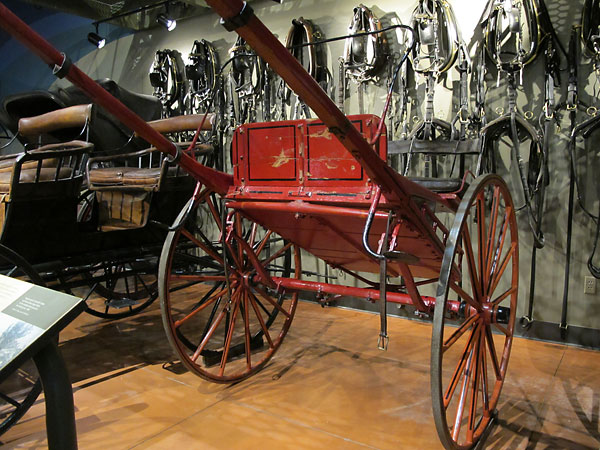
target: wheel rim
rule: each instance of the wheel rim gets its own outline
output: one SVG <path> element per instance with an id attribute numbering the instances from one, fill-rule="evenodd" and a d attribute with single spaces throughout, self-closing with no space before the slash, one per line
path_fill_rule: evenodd
<path id="1" fill-rule="evenodd" d="M 505 183 L 494 174 L 477 179 L 469 189 L 461 203 L 448 239 L 438 286 L 432 339 L 431 382 L 434 417 L 439 436 L 446 448 L 470 448 L 477 443 L 491 423 L 505 378 L 513 339 L 518 291 L 518 233 L 513 203 Z M 461 301 L 463 312 L 458 320 L 447 317 L 446 304 L 449 297 Z"/>
<path id="2" fill-rule="evenodd" d="M 299 278 L 301 270 L 299 250 L 274 234 L 235 212 L 229 210 L 224 240 L 220 231 L 222 214 L 216 195 L 205 195 L 193 216 L 199 220 L 188 220 L 185 226 L 167 236 L 161 257 L 159 272 L 159 288 L 163 321 L 168 339 L 182 362 L 197 375 L 215 382 L 232 382 L 244 379 L 264 366 L 279 347 L 291 324 L 297 304 L 297 294 L 286 292 L 260 280 L 256 263 L 271 276 Z M 223 241 L 227 252 L 223 253 Z"/>
<path id="3" fill-rule="evenodd" d="M 97 317 L 112 319 L 124 318 L 140 312 L 151 304 L 158 296 L 156 268 L 156 257 L 152 258 L 113 263 L 105 263 L 86 274 L 92 290 L 91 295 L 86 301 L 86 312 Z"/>
<path id="4" fill-rule="evenodd" d="M 0 436 L 4 433 L 18 421 L 34 403 L 42 390 L 42 385 L 36 367 L 32 360 L 27 360 L 24 364 L 0 383 Z M 16 278 L 43 286 L 45 284 L 37 272 L 22 258 L 10 249 L 0 245 L 0 266 L 4 275 Z"/>

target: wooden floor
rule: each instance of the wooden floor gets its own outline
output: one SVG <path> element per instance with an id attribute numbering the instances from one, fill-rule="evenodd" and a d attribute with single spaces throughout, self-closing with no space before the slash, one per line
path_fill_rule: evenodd
<path id="1" fill-rule="evenodd" d="M 431 412 L 429 386 L 430 325 L 396 318 L 390 318 L 390 346 L 387 352 L 377 351 L 378 316 L 368 313 L 332 308 L 323 309 L 315 304 L 301 302 L 293 325 L 282 347 L 268 366 L 257 375 L 237 385 L 229 386 L 207 383 L 187 372 L 175 361 L 164 336 L 157 304 L 141 315 L 115 322 L 107 322 L 82 314 L 63 334 L 61 347 L 73 381 L 79 448 L 84 449 L 174 448 L 247 449 L 362 449 L 420 449 L 439 448 Z M 600 353 L 569 347 L 516 338 L 499 410 L 499 422 L 486 442 L 489 449 L 598 449 L 600 445 Z M 39 401 L 20 422 L 1 438 L 5 448 L 46 448 L 43 400 Z"/>

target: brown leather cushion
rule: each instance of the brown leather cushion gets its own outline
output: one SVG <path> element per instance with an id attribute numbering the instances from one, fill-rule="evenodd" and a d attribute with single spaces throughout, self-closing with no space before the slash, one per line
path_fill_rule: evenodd
<path id="1" fill-rule="evenodd" d="M 10 189 L 10 185 L 13 172 L 11 171 L 4 172 L 0 172 L 0 193 L 8 193 Z M 26 170 L 21 170 L 19 182 L 22 183 L 33 183 L 36 179 L 36 169 L 24 169 Z M 38 181 L 54 181 L 56 176 L 56 168 L 41 168 Z M 62 167 L 59 171 L 58 179 L 61 179 L 70 177 L 72 173 L 72 169 L 67 167 Z"/>
<path id="2" fill-rule="evenodd" d="M 14 157 L 6 159 L 0 160 L 0 173 L 5 172 L 12 172 L 16 159 L 18 155 L 14 155 Z M 57 161 L 56 157 L 51 159 L 44 159 L 42 162 L 42 167 L 56 167 Z M 34 169 L 38 166 L 38 161 L 29 161 L 22 164 L 22 169 Z"/>
<path id="3" fill-rule="evenodd" d="M 92 185 L 103 186 L 155 186 L 159 184 L 161 168 L 149 168 L 143 169 L 131 167 L 118 167 L 116 168 L 101 168 L 90 170 L 89 175 L 89 180 Z"/>

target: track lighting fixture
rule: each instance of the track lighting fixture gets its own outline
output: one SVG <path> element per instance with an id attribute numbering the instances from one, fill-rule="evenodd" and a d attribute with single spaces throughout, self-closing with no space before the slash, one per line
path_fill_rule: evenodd
<path id="1" fill-rule="evenodd" d="M 104 47 L 106 43 L 106 39 L 95 32 L 90 32 L 88 35 L 88 41 L 94 45 L 99 49 L 103 48 Z"/>
<path id="2" fill-rule="evenodd" d="M 169 31 L 171 31 L 175 29 L 176 25 L 177 24 L 175 19 L 173 19 L 166 14 L 164 13 L 160 13 L 157 17 L 157 22 L 163 26 Z"/>

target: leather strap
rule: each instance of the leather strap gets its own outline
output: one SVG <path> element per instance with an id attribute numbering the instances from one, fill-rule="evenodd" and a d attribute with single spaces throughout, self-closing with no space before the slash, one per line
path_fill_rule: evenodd
<path id="1" fill-rule="evenodd" d="M 253 9 L 244 0 L 243 5 L 241 10 L 238 15 L 225 19 L 221 18 L 220 22 L 226 30 L 230 32 L 235 30 L 238 28 L 245 26 L 254 15 Z"/>
<path id="2" fill-rule="evenodd" d="M 62 57 L 63 55 L 63 60 L 61 65 L 60 66 L 56 65 L 54 65 L 53 70 L 53 75 L 54 75 L 58 78 L 63 79 L 68 73 L 72 65 L 72 61 L 71 60 L 65 53 L 61 53 Z"/>

